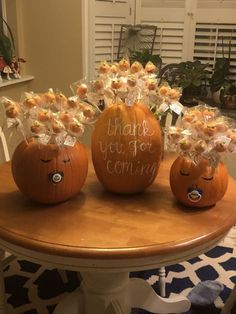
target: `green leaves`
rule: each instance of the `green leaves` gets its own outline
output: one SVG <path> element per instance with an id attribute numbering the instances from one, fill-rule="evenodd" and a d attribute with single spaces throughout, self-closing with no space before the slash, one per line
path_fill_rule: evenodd
<path id="1" fill-rule="evenodd" d="M 178 64 L 170 64 L 164 67 L 161 72 L 161 79 L 163 79 L 167 81 L 171 86 L 175 85 L 176 86 L 182 87 L 183 89 L 189 87 L 197 87 L 201 86 L 204 81 L 205 81 L 207 77 L 207 73 L 208 73 L 206 69 L 208 66 L 208 64 L 203 64 L 198 60 L 194 61 L 191 61 L 181 62 Z"/>
<path id="2" fill-rule="evenodd" d="M 5 35 L 4 34 L 0 34 L 0 55 L 2 55 L 5 61 L 8 65 L 10 64 L 13 56 L 13 52 L 11 42 L 9 38 Z"/>
<path id="3" fill-rule="evenodd" d="M 230 73 L 230 60 L 227 58 L 223 57 L 216 60 L 215 67 L 212 75 L 210 79 L 209 78 L 209 82 L 211 89 L 213 92 L 218 90 L 226 84 L 229 83 L 229 79 L 228 77 Z"/>
<path id="4" fill-rule="evenodd" d="M 6 63 L 9 65 L 11 64 L 12 59 L 15 48 L 14 38 L 10 27 L 6 21 L 0 16 L 0 18 L 6 26 L 9 34 L 10 36 L 10 38 L 6 35 L 3 33 L 0 34 L 0 53 L 3 57 Z"/>

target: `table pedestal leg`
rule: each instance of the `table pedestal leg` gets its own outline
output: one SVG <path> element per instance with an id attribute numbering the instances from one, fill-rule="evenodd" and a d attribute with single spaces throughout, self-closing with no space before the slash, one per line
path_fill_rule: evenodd
<path id="1" fill-rule="evenodd" d="M 154 290 L 145 280 L 138 278 L 130 278 L 130 287 L 129 291 L 130 295 L 130 301 L 133 308 L 141 308 L 148 311 L 152 313 L 180 313 L 185 312 L 189 310 L 191 305 L 190 301 L 184 296 L 177 296 L 169 298 L 163 298 L 156 294 Z"/>
<path id="2" fill-rule="evenodd" d="M 81 290 L 82 289 L 78 289 L 71 293 L 60 301 L 56 307 L 53 313 L 54 314 L 80 314 L 85 313 L 84 309 L 83 294 Z"/>
<path id="3" fill-rule="evenodd" d="M 190 302 L 187 298 L 179 296 L 172 298 L 163 298 L 156 294 L 152 287 L 143 279 L 135 278 L 129 278 L 129 272 L 115 273 L 97 273 L 89 272 L 87 273 L 81 273 L 83 280 L 81 286 L 82 293 L 74 293 L 58 304 L 54 313 L 55 314 L 79 314 L 130 314 L 132 308 L 141 308 L 153 313 L 181 313 L 187 311 L 190 307 Z"/>
<path id="4" fill-rule="evenodd" d="M 129 314 L 131 310 L 129 299 L 129 272 L 123 272 L 121 273 L 81 273 L 83 280 L 82 285 L 84 293 L 85 299 L 85 313 L 88 314 L 119 314 Z"/>

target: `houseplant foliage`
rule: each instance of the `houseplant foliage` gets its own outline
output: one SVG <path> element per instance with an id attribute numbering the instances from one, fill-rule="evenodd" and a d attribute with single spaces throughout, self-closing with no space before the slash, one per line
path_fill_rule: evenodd
<path id="1" fill-rule="evenodd" d="M 214 100 L 223 107 L 230 108 L 236 108 L 236 86 L 235 81 L 230 78 L 230 56 L 227 58 L 225 57 L 217 59 L 216 62 L 211 78 L 209 79 L 209 83 L 213 97 Z M 215 96 L 218 95 L 218 98 Z"/>
<path id="2" fill-rule="evenodd" d="M 16 51 L 14 37 L 11 29 L 9 25 L 5 20 L 5 19 L 0 16 L 0 18 L 6 27 L 7 31 L 6 35 L 3 30 L 0 33 L 0 82 L 1 82 L 3 78 L 8 80 L 21 78 L 21 72 L 20 63 L 25 63 L 26 61 L 25 59 L 17 57 L 16 55 Z"/>
<path id="3" fill-rule="evenodd" d="M 84 146 L 77 141 L 83 133 L 86 124 L 92 123 L 95 118 L 96 113 L 92 106 L 83 103 L 76 97 L 67 97 L 61 93 L 49 89 L 48 91 L 38 94 L 32 92 L 23 94 L 20 101 L 15 101 L 6 97 L 1 97 L 1 103 L 4 109 L 6 120 L 4 127 L 11 128 L 21 133 L 24 139 L 18 146 L 13 154 L 12 163 L 12 173 L 16 184 L 22 193 L 31 199 L 38 202 L 50 204 L 61 202 L 66 200 L 76 195 L 82 187 L 85 181 L 87 174 L 88 164 L 87 153 Z"/>
<path id="4" fill-rule="evenodd" d="M 223 197 L 227 189 L 228 177 L 226 168 L 222 161 L 223 154 L 236 152 L 236 140 L 235 121 L 226 117 L 222 116 L 216 108 L 209 107 L 205 105 L 200 105 L 186 110 L 182 118 L 182 124 L 179 128 L 174 126 L 167 129 L 168 146 L 169 150 L 173 150 L 178 152 L 179 156 L 173 164 L 170 170 L 170 185 L 173 193 L 177 200 L 185 205 L 193 207 L 204 207 L 213 205 Z"/>
<path id="5" fill-rule="evenodd" d="M 182 88 L 182 96 L 180 102 L 186 105 L 191 105 L 196 104 L 199 100 L 202 94 L 202 89 L 206 83 L 207 76 L 207 72 L 206 67 L 207 69 L 208 64 L 203 64 L 198 60 L 194 60 L 196 61 L 192 61 L 180 62 L 179 64 L 175 63 L 164 66 L 161 70 L 159 74 L 160 78 L 160 82 L 166 81 L 172 87 L 178 87 Z"/>
<path id="6" fill-rule="evenodd" d="M 230 68 L 231 59 L 232 37 L 226 46 L 225 43 L 224 37 L 222 37 L 222 57 L 216 59 L 215 65 L 211 76 L 209 80 L 210 90 L 211 88 L 212 97 L 216 103 L 224 107 L 232 109 L 236 107 L 236 85 L 235 81 L 232 77 L 233 73 L 231 73 Z M 226 47 L 228 50 L 227 54 L 225 53 Z"/>
<path id="7" fill-rule="evenodd" d="M 6 25 L 9 35 L 10 36 L 5 35 L 2 31 L 2 33 L 0 33 L 0 55 L 3 56 L 4 59 L 7 65 L 10 65 L 12 60 L 15 49 L 14 37 L 13 36 L 11 29 L 6 21 L 1 16 L 0 18 L 5 25 Z"/>
<path id="8" fill-rule="evenodd" d="M 97 76 L 92 82 L 86 83 L 82 80 L 71 85 L 74 91 L 80 98 L 99 106 L 102 101 L 105 105 L 105 109 L 101 113 L 96 123 L 92 136 L 91 151 L 92 149 L 92 158 L 95 171 L 99 180 L 106 189 L 116 193 L 127 194 L 140 192 L 147 188 L 154 180 L 157 174 L 161 158 L 162 142 L 161 131 L 159 122 L 152 113 L 148 105 L 158 97 L 156 92 L 157 86 L 156 71 L 156 67 L 152 62 L 148 62 L 144 67 L 140 62 L 136 61 L 130 64 L 129 60 L 123 59 L 116 63 L 110 64 L 106 62 L 102 62 L 97 69 Z"/>
<path id="9" fill-rule="evenodd" d="M 228 58 L 222 57 L 224 58 L 218 58 L 216 61 L 214 69 L 211 77 L 209 80 L 209 84 L 212 92 L 215 92 L 221 89 L 222 88 L 224 88 L 224 86 L 229 84 L 229 76 L 228 78 L 230 71 L 230 59 Z"/>

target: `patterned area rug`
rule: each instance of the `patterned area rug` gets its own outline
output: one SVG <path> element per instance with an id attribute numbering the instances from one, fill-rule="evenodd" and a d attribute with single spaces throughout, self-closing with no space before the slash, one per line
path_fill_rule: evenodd
<path id="1" fill-rule="evenodd" d="M 46 269 L 40 265 L 23 260 L 14 259 L 4 268 L 4 274 L 9 314 L 47 314 L 52 313 L 61 298 L 77 288 L 80 283 L 77 273 L 70 271 L 65 272 L 54 269 Z M 179 293 L 186 296 L 200 281 L 211 280 L 217 280 L 224 284 L 224 289 L 214 303 L 207 307 L 193 307 L 185 314 L 219 314 L 222 306 L 236 282 L 236 248 L 221 245 L 216 247 L 207 253 L 198 257 L 182 263 L 166 267 L 166 284 L 167 296 L 172 296 Z M 141 277 L 148 281 L 158 293 L 158 273 L 156 269 L 149 271 L 145 271 L 132 273 L 131 276 Z M 137 313 L 143 314 L 148 312 L 140 310 Z M 232 313 L 236 313 L 236 305 Z"/>

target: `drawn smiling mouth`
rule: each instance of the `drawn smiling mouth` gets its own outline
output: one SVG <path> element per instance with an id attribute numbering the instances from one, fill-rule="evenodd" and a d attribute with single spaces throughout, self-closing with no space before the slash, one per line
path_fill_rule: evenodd
<path id="1" fill-rule="evenodd" d="M 188 191 L 187 195 L 188 199 L 192 202 L 196 202 L 195 203 L 200 201 L 202 197 L 202 190 L 200 189 L 195 189 L 192 188 L 188 189 Z"/>

